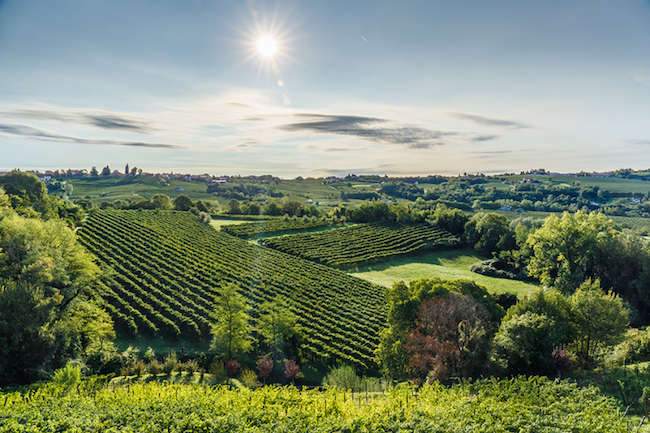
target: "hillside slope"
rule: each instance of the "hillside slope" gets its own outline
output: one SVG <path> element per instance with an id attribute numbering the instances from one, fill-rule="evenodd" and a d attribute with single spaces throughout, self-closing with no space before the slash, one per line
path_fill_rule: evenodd
<path id="1" fill-rule="evenodd" d="M 336 360 L 364 367 L 373 366 L 373 352 L 378 343 L 378 333 L 386 325 L 382 288 L 339 271 L 276 251 L 260 247 L 213 229 L 189 212 L 163 211 L 105 211 L 97 211 L 79 232 L 80 242 L 116 272 L 103 278 L 103 298 L 119 329 L 129 332 L 180 338 L 208 339 L 216 288 L 227 281 L 238 284 L 253 307 L 262 302 L 274 300 L 277 295 L 285 297 L 296 314 L 305 334 L 302 350 L 306 356 L 322 361 Z"/>

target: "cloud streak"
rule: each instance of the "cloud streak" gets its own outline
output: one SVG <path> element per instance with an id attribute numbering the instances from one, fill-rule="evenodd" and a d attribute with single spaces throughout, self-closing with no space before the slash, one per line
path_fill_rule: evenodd
<path id="1" fill-rule="evenodd" d="M 101 112 L 77 113 L 60 112 L 49 110 L 20 109 L 0 112 L 0 117 L 44 121 L 54 121 L 87 125 L 103 129 L 112 130 L 117 130 L 142 134 L 149 134 L 153 129 L 150 123 L 121 115 L 119 116 L 114 114 Z"/>
<path id="2" fill-rule="evenodd" d="M 158 148 L 167 149 L 178 149 L 183 147 L 169 144 L 155 143 L 108 139 L 89 139 L 60 134 L 49 132 L 36 128 L 24 125 L 6 124 L 0 123 L 0 133 L 27 139 L 31 139 L 40 141 L 59 142 L 63 142 L 76 144 L 95 145 L 127 146 L 132 147 Z"/>
<path id="3" fill-rule="evenodd" d="M 416 126 L 397 124 L 386 119 L 371 117 L 342 115 L 303 114 L 296 115 L 311 121 L 296 122 L 280 125 L 278 129 L 288 132 L 305 132 L 340 135 L 356 137 L 379 143 L 404 146 L 413 149 L 425 149 L 446 144 L 448 138 L 458 134 L 454 132 L 432 130 Z"/>
<path id="4" fill-rule="evenodd" d="M 496 119 L 489 118 L 481 116 L 464 113 L 455 113 L 451 112 L 453 113 L 449 113 L 450 116 L 461 120 L 466 121 L 480 125 L 484 126 L 504 128 L 507 129 L 516 129 L 529 128 L 529 126 L 525 124 L 518 122 L 508 120 Z"/>

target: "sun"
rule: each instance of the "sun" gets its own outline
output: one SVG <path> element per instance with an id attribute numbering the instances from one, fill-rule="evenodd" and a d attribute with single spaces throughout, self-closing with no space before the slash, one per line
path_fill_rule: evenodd
<path id="1" fill-rule="evenodd" d="M 257 47 L 258 51 L 261 55 L 265 57 L 269 57 L 273 56 L 276 51 L 277 47 L 277 43 L 272 37 L 268 36 L 262 36 L 257 43 Z"/>

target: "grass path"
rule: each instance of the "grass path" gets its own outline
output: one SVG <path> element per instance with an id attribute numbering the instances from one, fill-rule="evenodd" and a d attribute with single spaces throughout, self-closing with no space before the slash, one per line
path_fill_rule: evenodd
<path id="1" fill-rule="evenodd" d="M 490 277 L 474 273 L 469 270 L 471 265 L 485 259 L 472 250 L 468 248 L 433 252 L 415 256 L 399 257 L 379 263 L 359 268 L 349 274 L 386 287 L 390 287 L 399 280 L 409 282 L 417 279 L 438 277 L 444 279 L 468 279 L 484 286 L 492 293 L 499 293 L 508 292 L 513 293 L 520 297 L 529 293 L 536 289 L 538 285 L 534 283 Z"/>

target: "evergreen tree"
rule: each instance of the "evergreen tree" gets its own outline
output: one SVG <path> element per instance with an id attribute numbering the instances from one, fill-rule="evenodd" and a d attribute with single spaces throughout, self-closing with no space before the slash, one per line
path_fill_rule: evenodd
<path id="1" fill-rule="evenodd" d="M 246 299 L 240 294 L 236 285 L 229 283 L 218 289 L 219 298 L 216 303 L 214 314 L 216 321 L 211 332 L 213 336 L 212 348 L 220 351 L 226 359 L 232 359 L 243 353 L 249 352 L 252 348 L 253 340 L 249 323 L 250 317 L 248 313 L 250 308 L 246 303 Z"/>

